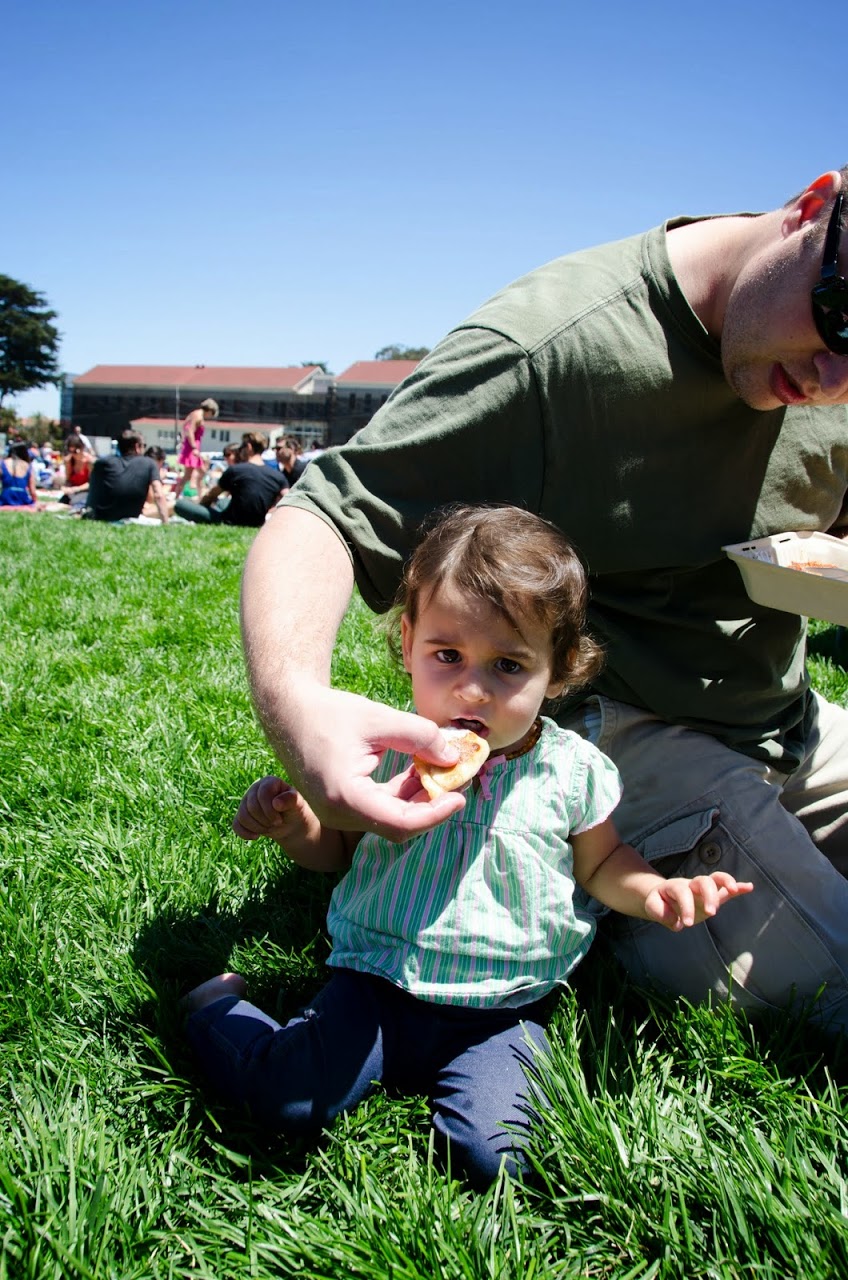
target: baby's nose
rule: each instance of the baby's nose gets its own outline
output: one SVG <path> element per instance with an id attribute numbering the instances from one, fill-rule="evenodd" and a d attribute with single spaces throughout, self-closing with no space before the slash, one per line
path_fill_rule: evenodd
<path id="1" fill-rule="evenodd" d="M 488 690 L 484 680 L 478 676 L 472 675 L 467 675 L 459 682 L 458 694 L 465 702 L 484 702 L 488 697 Z"/>

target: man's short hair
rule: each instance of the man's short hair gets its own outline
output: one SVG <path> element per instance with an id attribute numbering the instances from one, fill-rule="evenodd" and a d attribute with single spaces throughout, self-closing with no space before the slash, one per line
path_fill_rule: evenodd
<path id="1" fill-rule="evenodd" d="M 260 432 L 249 432 L 242 435 L 242 443 L 249 446 L 254 454 L 261 453 L 265 451 L 268 447 L 268 439 L 266 435 Z"/>
<path id="2" fill-rule="evenodd" d="M 140 433 L 125 429 L 117 440 L 119 452 L 121 456 L 126 456 L 134 453 L 137 447 L 144 444 L 144 438 Z"/>

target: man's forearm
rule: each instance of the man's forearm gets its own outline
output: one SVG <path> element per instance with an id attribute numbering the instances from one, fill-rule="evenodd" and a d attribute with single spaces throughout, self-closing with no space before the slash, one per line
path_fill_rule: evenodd
<path id="1" fill-rule="evenodd" d="M 242 637 L 254 705 L 271 745 L 296 779 L 300 779 L 298 735 L 305 728 L 304 715 L 297 706 L 298 696 L 314 683 L 329 685 L 333 646 L 354 585 L 350 559 L 340 539 L 323 520 L 299 508 L 282 508 L 263 526 L 247 557 L 242 583 L 241 606 Z"/>

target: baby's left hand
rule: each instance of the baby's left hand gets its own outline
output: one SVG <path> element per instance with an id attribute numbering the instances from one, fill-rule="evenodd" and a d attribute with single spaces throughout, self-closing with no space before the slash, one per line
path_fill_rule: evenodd
<path id="1" fill-rule="evenodd" d="M 645 908 L 648 918 L 675 932 L 699 923 L 707 918 L 714 916 L 720 907 L 733 898 L 752 892 L 754 885 L 750 882 L 738 882 L 728 873 L 720 871 L 690 879 L 679 877 L 669 879 L 649 892 L 645 901 Z"/>

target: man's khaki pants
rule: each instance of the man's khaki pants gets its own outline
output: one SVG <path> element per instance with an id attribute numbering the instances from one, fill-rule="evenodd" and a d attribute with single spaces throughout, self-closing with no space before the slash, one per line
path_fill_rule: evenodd
<path id="1" fill-rule="evenodd" d="M 848 1030 L 848 834 L 848 712 L 817 697 L 812 729 L 802 765 L 789 776 L 727 748 L 712 737 L 664 722 L 637 708 L 608 699 L 595 697 L 561 723 L 595 742 L 618 766 L 625 786 L 622 801 L 613 817 L 621 835 L 664 875 L 694 876 L 722 869 L 755 885 L 754 893 L 725 905 L 714 919 L 677 934 L 656 925 L 608 912 L 603 926 L 619 959 L 637 982 L 653 984 L 696 1001 L 727 996 L 750 1011 L 812 1002 L 811 1016 L 834 1030 Z"/>

